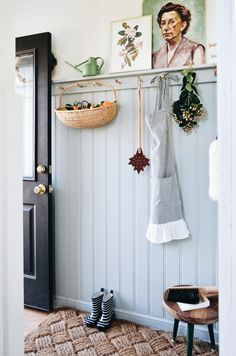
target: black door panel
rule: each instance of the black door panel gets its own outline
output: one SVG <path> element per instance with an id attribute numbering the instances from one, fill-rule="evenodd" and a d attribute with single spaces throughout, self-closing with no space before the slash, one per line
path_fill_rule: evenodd
<path id="1" fill-rule="evenodd" d="M 22 37 L 16 39 L 16 65 L 17 83 L 16 88 L 23 98 L 22 102 L 25 146 L 24 147 L 25 161 L 24 170 L 23 187 L 24 191 L 23 196 L 24 238 L 24 299 L 25 305 L 44 310 L 50 310 L 52 306 L 52 261 L 51 196 L 48 189 L 51 185 L 51 174 L 49 174 L 51 163 L 51 33 L 43 33 L 34 35 Z M 46 168 L 44 173 L 37 173 L 37 167 L 42 164 Z M 40 186 L 42 183 L 46 188 L 46 192 L 40 195 Z"/>

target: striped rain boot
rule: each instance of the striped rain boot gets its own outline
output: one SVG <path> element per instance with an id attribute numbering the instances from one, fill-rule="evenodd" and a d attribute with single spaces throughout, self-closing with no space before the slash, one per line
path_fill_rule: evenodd
<path id="1" fill-rule="evenodd" d="M 97 323 L 97 328 L 99 331 L 103 331 L 110 327 L 112 319 L 113 313 L 112 305 L 113 303 L 113 290 L 110 290 L 110 294 L 109 292 L 103 299 L 102 304 L 102 315 L 98 322 Z"/>
<path id="2" fill-rule="evenodd" d="M 104 288 L 101 288 L 101 291 L 99 292 L 94 293 L 91 297 L 92 301 L 92 313 L 88 316 L 86 317 L 85 321 L 85 325 L 88 327 L 94 327 L 98 321 L 102 314 L 102 310 L 101 305 L 102 307 L 102 302 L 104 295 Z"/>

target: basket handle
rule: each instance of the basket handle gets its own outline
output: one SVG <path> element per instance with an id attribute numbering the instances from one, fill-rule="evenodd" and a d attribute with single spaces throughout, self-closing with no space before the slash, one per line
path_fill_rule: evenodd
<path id="1" fill-rule="evenodd" d="M 61 103 L 62 95 L 63 95 L 65 91 L 74 87 L 81 87 L 81 89 L 84 85 L 82 84 L 91 84 L 91 81 L 81 81 L 68 86 L 64 88 L 61 88 L 61 91 L 59 99 L 59 106 L 61 109 Z M 104 86 L 105 86 L 112 90 L 115 100 L 113 101 L 117 101 L 117 98 L 116 91 L 112 85 L 108 83 L 97 81 L 92 81 L 93 85 Z"/>

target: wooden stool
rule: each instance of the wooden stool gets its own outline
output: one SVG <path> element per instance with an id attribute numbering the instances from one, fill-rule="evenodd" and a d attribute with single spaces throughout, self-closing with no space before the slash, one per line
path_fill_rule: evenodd
<path id="1" fill-rule="evenodd" d="M 194 327 L 195 324 L 200 325 L 208 325 L 209 334 L 211 343 L 212 350 L 216 349 L 214 334 L 213 329 L 213 324 L 218 321 L 218 296 L 209 298 L 210 302 L 210 306 L 206 308 L 197 309 L 188 311 L 182 311 L 176 302 L 170 302 L 167 300 L 168 296 L 168 290 L 165 290 L 163 297 L 163 305 L 168 314 L 169 314 L 174 318 L 173 337 L 173 341 L 175 341 L 178 329 L 179 321 L 186 322 L 188 324 L 187 335 L 187 351 L 186 355 L 191 356 L 192 354 Z"/>

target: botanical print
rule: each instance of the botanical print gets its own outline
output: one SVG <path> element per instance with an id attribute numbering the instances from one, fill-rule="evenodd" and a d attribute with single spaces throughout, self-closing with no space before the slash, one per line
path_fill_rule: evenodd
<path id="1" fill-rule="evenodd" d="M 206 31 L 205 21 L 206 7 L 205 0 L 189 0 L 175 1 L 174 3 L 163 0 L 143 0 L 143 14 L 153 14 L 153 26 L 152 35 L 153 45 L 152 68 L 172 67 L 176 67 L 188 65 L 199 65 L 205 63 L 206 54 L 205 53 Z"/>
<path id="2" fill-rule="evenodd" d="M 118 40 L 117 44 L 121 47 L 121 51 L 120 49 L 119 54 L 124 60 L 121 65 L 121 69 L 122 69 L 127 65 L 132 68 L 132 62 L 134 62 L 137 57 L 138 56 L 143 45 L 143 41 L 139 40 L 142 36 L 142 32 L 138 31 L 138 25 L 136 25 L 132 28 L 126 23 L 128 22 L 123 22 L 122 25 L 123 29 L 118 32 L 118 34 L 122 37 Z"/>
<path id="3" fill-rule="evenodd" d="M 112 22 L 111 34 L 112 38 L 111 45 L 111 72 L 131 71 L 140 70 L 151 69 L 151 25 L 152 19 L 150 15 L 137 18 L 120 20 Z"/>

